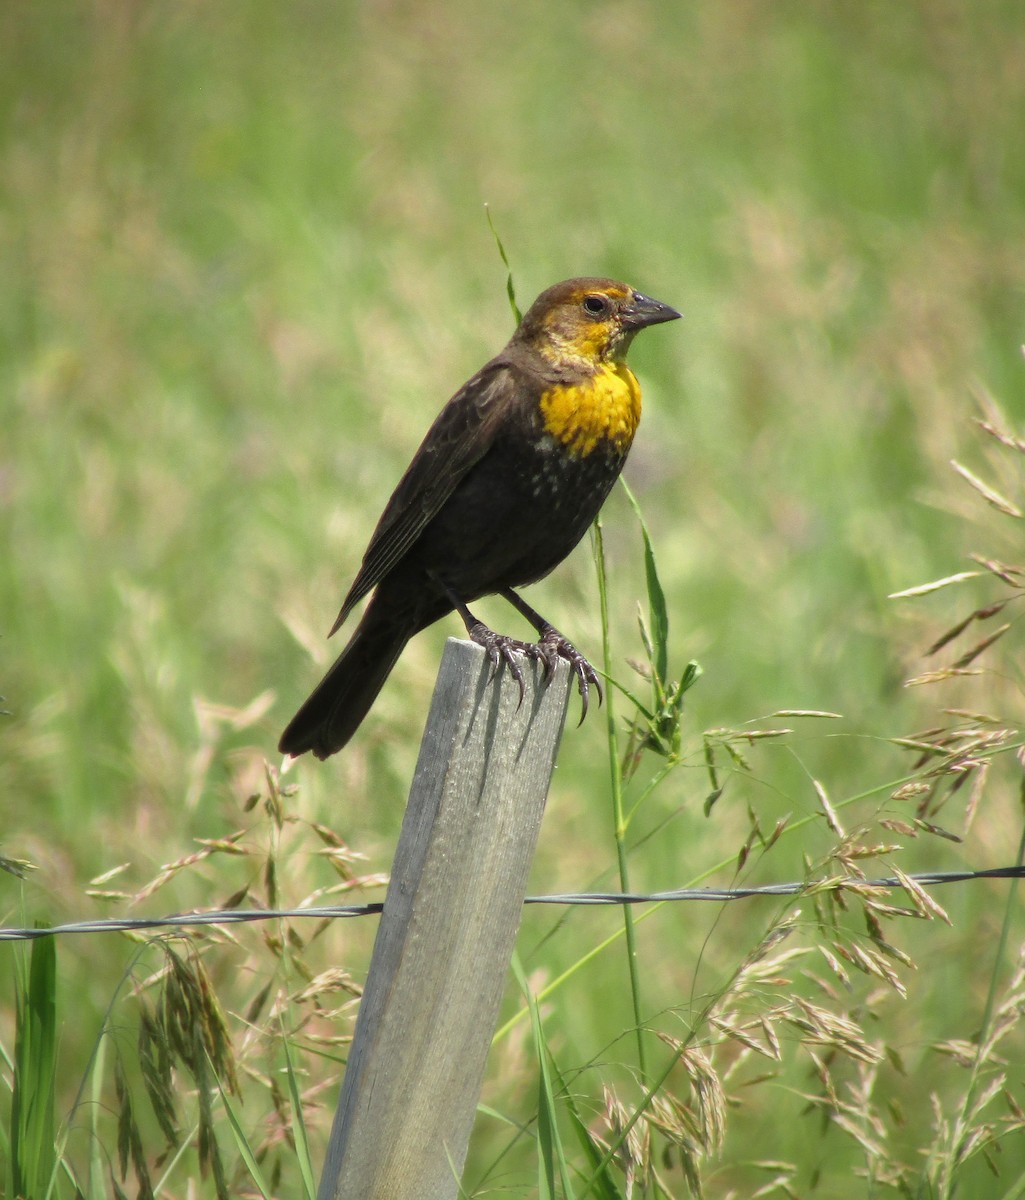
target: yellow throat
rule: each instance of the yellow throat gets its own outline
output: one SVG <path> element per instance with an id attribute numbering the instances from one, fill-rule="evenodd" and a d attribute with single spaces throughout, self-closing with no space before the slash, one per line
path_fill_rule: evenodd
<path id="1" fill-rule="evenodd" d="M 574 456 L 587 456 L 603 441 L 612 442 L 618 452 L 625 454 L 633 439 L 641 414 L 641 390 L 636 378 L 624 361 L 614 361 L 602 364 L 594 375 L 579 383 L 558 386 L 543 392 L 540 402 L 545 432 L 563 444 Z"/>

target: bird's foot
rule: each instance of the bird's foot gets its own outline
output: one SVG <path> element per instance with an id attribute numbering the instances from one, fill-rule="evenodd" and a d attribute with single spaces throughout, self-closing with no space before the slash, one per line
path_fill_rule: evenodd
<path id="1" fill-rule="evenodd" d="M 530 643 L 493 631 L 481 621 L 476 620 L 468 626 L 468 635 L 473 642 L 483 647 L 491 663 L 490 680 L 494 678 L 500 666 L 504 663 L 519 688 L 518 708 L 522 704 L 525 694 L 525 682 L 520 658 L 542 662 L 546 681 L 557 663 L 559 655 L 538 643 Z"/>
<path id="2" fill-rule="evenodd" d="M 568 662 L 571 670 L 576 678 L 581 701 L 581 715 L 578 724 L 582 724 L 587 714 L 590 691 L 592 685 L 597 693 L 599 706 L 603 699 L 603 691 L 599 675 L 590 663 L 563 634 L 549 624 L 545 622 L 538 644 L 542 650 L 546 663 L 555 663 L 560 658 Z M 551 676 L 550 668 L 546 673 L 546 678 Z"/>
<path id="3" fill-rule="evenodd" d="M 523 702 L 526 688 L 520 659 L 541 662 L 546 684 L 551 680 L 560 659 L 567 661 L 576 678 L 582 705 L 580 724 L 587 714 L 591 686 L 596 690 L 600 705 L 604 696 L 598 673 L 568 639 L 547 622 L 540 631 L 541 635 L 537 642 L 528 642 L 495 632 L 479 621 L 474 621 L 467 629 L 471 640 L 485 649 L 492 666 L 492 680 L 501 665 L 505 664 L 519 688 L 519 705 Z"/>

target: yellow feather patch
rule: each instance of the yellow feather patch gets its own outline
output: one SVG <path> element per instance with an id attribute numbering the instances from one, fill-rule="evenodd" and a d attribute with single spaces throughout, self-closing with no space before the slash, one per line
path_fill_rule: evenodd
<path id="1" fill-rule="evenodd" d="M 573 455 L 588 456 L 601 441 L 611 441 L 621 453 L 626 453 L 632 441 L 641 416 L 641 392 L 637 379 L 624 362 L 610 362 L 602 365 L 594 375 L 579 383 L 555 387 L 543 393 L 540 402 L 546 432 L 563 444 Z"/>

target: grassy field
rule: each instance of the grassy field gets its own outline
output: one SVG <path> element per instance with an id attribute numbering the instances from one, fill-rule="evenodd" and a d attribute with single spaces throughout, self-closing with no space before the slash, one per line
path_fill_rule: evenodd
<path id="1" fill-rule="evenodd" d="M 276 736 L 337 648 L 324 640 L 382 505 L 439 406 L 510 334 L 504 270 L 483 213 L 487 203 L 510 258 L 520 303 L 571 274 L 613 274 L 683 310 L 685 320 L 641 338 L 632 353 L 646 408 L 627 474 L 650 531 L 668 607 L 670 676 L 701 663 L 670 757 L 646 751 L 626 783 L 625 856 L 633 889 L 834 879 L 814 896 L 638 910 L 632 961 L 614 910 L 527 910 L 518 951 L 531 986 L 543 997 L 544 1036 L 585 1126 L 608 1141 L 660 1081 L 613 1176 L 590 1192 L 568 1102 L 558 1107 L 576 1195 L 847 1196 L 1025 1196 L 1025 988 L 1017 973 L 1025 926 L 1012 884 L 980 881 L 937 890 L 949 927 L 916 892 L 859 893 L 856 876 L 1012 864 L 1022 836 L 1022 636 L 1016 618 L 1022 556 L 1025 293 L 1025 30 L 1017 3 L 800 4 L 528 3 L 151 5 L 50 1 L 0 9 L 0 692 L 0 854 L 35 865 L 24 879 L 0 872 L 3 924 L 381 896 L 444 638 L 462 631 L 453 618 L 414 641 L 356 741 L 327 765 L 303 761 L 277 792 Z M 146 1168 L 160 1196 L 214 1196 L 218 1174 L 193 1135 L 212 1121 L 230 1194 L 255 1194 L 218 1092 L 207 1115 L 208 1059 L 176 1058 L 174 1135 L 155 1117 L 139 1023 L 160 1039 L 159 1011 L 190 1010 L 223 1081 L 231 1075 L 218 1024 L 233 1043 L 242 1128 L 276 1196 L 301 1192 L 287 1080 L 302 1090 L 312 1160 L 320 1164 L 374 924 L 362 920 L 329 927 L 281 923 L 157 944 L 111 935 L 60 939 L 55 968 L 59 1037 L 55 1108 L 64 1162 L 88 1197 L 115 1194 L 119 1111 L 132 1096 L 140 1146 L 126 1191 Z M 535 867 L 534 891 L 620 887 L 605 713 L 566 733 Z M 524 1020 L 500 1033 L 464 1184 L 469 1195 L 542 1195 L 536 1146 L 538 1055 Z M 642 532 L 618 488 L 603 513 L 613 677 L 647 699 L 637 608 L 647 609 Z M 593 554 L 586 545 L 528 596 L 594 658 L 603 639 Z M 4 945 L 0 963 L 0 1159 L 9 1159 L 17 947 Z M 969 570 L 977 577 L 905 600 L 889 594 Z M 947 629 L 1001 600 L 944 647 L 925 655 Z M 613 697 L 620 754 L 626 751 L 630 704 Z M 504 605 L 484 602 L 485 619 L 511 630 Z M 524 1003 L 511 984 L 507 1018 Z"/>

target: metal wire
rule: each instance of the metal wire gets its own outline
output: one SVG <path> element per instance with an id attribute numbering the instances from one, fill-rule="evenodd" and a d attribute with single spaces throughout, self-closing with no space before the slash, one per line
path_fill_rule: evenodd
<path id="1" fill-rule="evenodd" d="M 125 932 L 237 924 L 267 920 L 309 918 L 323 919 L 352 918 L 378 914 L 384 909 L 383 901 L 360 905 L 327 906 L 293 909 L 227 909 L 175 914 L 153 918 L 115 918 L 75 922 L 42 928 L 0 928 L 0 942 L 26 941 L 55 935 Z M 535 904 L 591 906 L 696 901 L 725 902 L 755 897 L 795 895 L 822 885 L 820 881 L 794 881 L 747 888 L 687 888 L 651 893 L 573 893 L 527 896 L 524 903 Z M 928 872 L 907 876 L 915 883 L 927 887 L 978 879 L 1025 878 L 1025 866 L 1018 865 L 972 871 Z M 849 883 L 860 888 L 899 888 L 904 885 L 898 877 L 884 877 L 874 879 L 838 881 L 837 887 Z"/>

